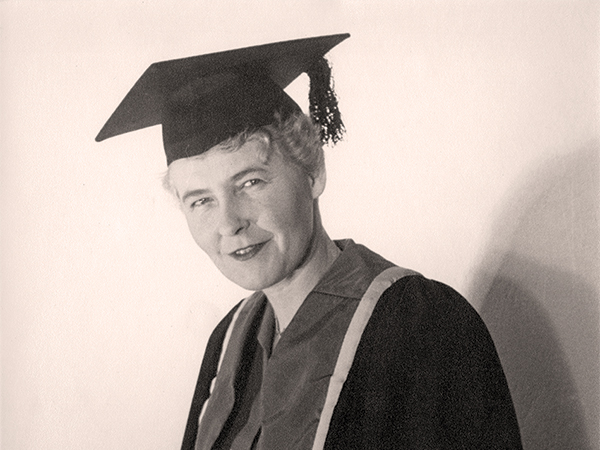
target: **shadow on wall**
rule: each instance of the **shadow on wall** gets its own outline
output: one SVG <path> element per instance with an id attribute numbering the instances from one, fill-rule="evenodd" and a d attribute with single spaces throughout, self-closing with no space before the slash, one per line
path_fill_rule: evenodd
<path id="1" fill-rule="evenodd" d="M 557 159 L 537 170 L 509 200 L 498 220 L 486 253 L 474 277 L 470 294 L 494 339 L 507 376 L 518 417 L 525 449 L 600 450 L 598 430 L 600 402 L 599 319 L 600 306 L 599 295 L 599 249 L 598 210 L 600 193 L 598 144 L 594 143 L 586 148 Z"/>

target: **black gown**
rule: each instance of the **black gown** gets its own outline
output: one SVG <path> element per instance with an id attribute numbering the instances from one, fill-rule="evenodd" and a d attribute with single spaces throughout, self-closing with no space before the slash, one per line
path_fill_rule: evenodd
<path id="1" fill-rule="evenodd" d="M 379 295 L 358 342 L 350 367 L 322 437 L 326 449 L 521 449 L 520 435 L 513 405 L 502 368 L 489 333 L 479 316 L 466 300 L 448 286 L 407 271 Z M 264 296 L 255 293 L 242 307 L 236 306 L 215 329 L 207 345 L 186 428 L 182 449 L 196 449 L 198 422 L 204 403 L 211 398 L 202 420 L 202 430 L 212 430 L 217 442 L 235 442 L 232 432 L 251 436 L 247 443 L 240 437 L 242 447 L 273 450 L 311 449 L 316 438 L 319 421 L 338 352 L 361 298 L 378 275 L 394 265 L 364 247 L 349 241 L 337 242 L 343 252 L 303 304 L 282 336 L 271 360 L 264 355 L 264 335 L 269 326 L 262 318 L 268 308 Z M 211 388 L 221 357 L 223 342 L 234 316 L 243 308 L 245 328 L 237 322 L 226 348 L 237 347 L 237 359 L 224 357 L 217 381 L 230 376 L 230 395 L 218 383 L 211 394 Z M 238 411 L 243 411 L 249 422 L 246 428 L 228 426 Z M 214 438 L 202 446 L 203 434 L 198 441 L 200 448 L 213 448 Z"/>

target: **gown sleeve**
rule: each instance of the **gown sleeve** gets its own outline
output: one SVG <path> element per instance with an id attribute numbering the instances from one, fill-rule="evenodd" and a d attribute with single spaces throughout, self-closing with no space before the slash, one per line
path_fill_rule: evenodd
<path id="1" fill-rule="evenodd" d="M 383 294 L 364 333 L 354 361 L 335 410 L 325 447 L 329 449 L 521 449 L 520 433 L 511 397 L 501 364 L 488 330 L 479 315 L 462 296 L 446 285 L 418 276 L 410 276 L 398 281 Z"/>

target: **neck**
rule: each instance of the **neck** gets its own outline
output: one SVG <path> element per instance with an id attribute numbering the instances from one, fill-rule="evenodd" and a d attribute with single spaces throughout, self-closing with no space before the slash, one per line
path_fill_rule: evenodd
<path id="1" fill-rule="evenodd" d="M 307 257 L 301 266 L 290 278 L 263 290 L 273 308 L 280 333 L 286 328 L 305 299 L 327 271 L 339 255 L 340 250 L 329 237 L 317 219 L 311 247 L 309 248 Z"/>

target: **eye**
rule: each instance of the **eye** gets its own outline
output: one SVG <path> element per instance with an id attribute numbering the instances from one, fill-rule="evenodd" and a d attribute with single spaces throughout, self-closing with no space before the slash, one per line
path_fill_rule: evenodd
<path id="1" fill-rule="evenodd" d="M 189 204 L 189 208 L 192 209 L 202 206 L 203 206 L 209 203 L 211 199 L 207 197 L 203 197 L 205 198 L 200 198 L 196 200 L 195 200 Z"/>
<path id="2" fill-rule="evenodd" d="M 251 179 L 246 181 L 245 181 L 242 186 L 244 188 L 255 186 L 259 184 L 263 183 L 263 181 L 259 179 Z"/>

